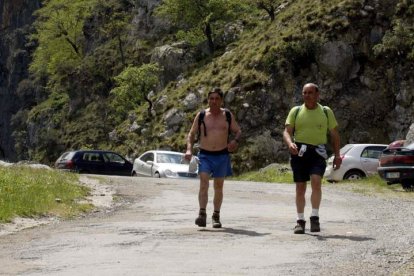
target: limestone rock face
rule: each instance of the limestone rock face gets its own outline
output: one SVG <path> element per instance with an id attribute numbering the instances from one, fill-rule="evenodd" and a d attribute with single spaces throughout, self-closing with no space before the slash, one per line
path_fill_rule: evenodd
<path id="1" fill-rule="evenodd" d="M 321 73 L 331 77 L 334 77 L 339 80 L 345 80 L 349 78 L 351 70 L 353 66 L 353 50 L 351 46 L 342 41 L 333 41 L 329 42 L 322 46 L 321 51 L 318 62 Z"/>
<path id="2" fill-rule="evenodd" d="M 31 13 L 40 7 L 40 0 L 23 0 L 19 1 L 11 0 L 0 1 L 0 159 L 4 159 L 14 161 L 16 157 L 14 144 L 14 140 L 12 136 L 11 119 L 12 115 L 16 113 L 23 104 L 17 93 L 19 82 L 26 78 L 28 74 L 28 65 L 30 62 L 30 54 L 31 48 L 27 46 L 28 41 L 26 36 L 30 33 L 30 26 L 34 19 Z"/>
<path id="3" fill-rule="evenodd" d="M 151 57 L 151 62 L 157 63 L 163 68 L 163 72 L 161 78 L 161 84 L 164 85 L 171 81 L 176 80 L 179 75 L 195 62 L 194 57 L 190 45 L 184 42 L 180 42 L 169 45 L 165 45 L 155 48 Z"/>
<path id="4" fill-rule="evenodd" d="M 412 124 L 411 125 L 408 132 L 406 136 L 406 143 L 407 145 L 413 143 L 414 143 L 414 123 Z"/>

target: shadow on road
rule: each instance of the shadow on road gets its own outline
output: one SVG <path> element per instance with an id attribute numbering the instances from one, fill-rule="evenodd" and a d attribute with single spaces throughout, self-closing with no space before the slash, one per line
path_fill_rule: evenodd
<path id="1" fill-rule="evenodd" d="M 338 235 L 331 235 L 323 236 L 315 234 L 307 234 L 314 237 L 315 237 L 319 240 L 325 241 L 329 239 L 338 239 L 356 241 L 364 241 L 375 240 L 374 238 L 362 236 L 356 236 Z"/>
<path id="2" fill-rule="evenodd" d="M 270 233 L 259 233 L 255 231 L 239 229 L 229 228 L 211 229 L 204 228 L 199 230 L 200 231 L 207 232 L 226 233 L 237 235 L 256 236 L 263 236 L 270 235 Z"/>

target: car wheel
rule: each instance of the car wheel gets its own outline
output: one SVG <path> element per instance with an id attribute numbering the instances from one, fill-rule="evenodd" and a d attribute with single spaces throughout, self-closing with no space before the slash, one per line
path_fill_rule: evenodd
<path id="1" fill-rule="evenodd" d="M 357 180 L 362 178 L 366 176 L 365 175 L 363 172 L 356 170 L 350 170 L 352 171 L 348 171 L 344 176 L 344 180 Z"/>
<path id="2" fill-rule="evenodd" d="M 157 172 L 155 172 L 154 175 L 155 178 L 160 178 L 161 177 L 159 173 Z"/>

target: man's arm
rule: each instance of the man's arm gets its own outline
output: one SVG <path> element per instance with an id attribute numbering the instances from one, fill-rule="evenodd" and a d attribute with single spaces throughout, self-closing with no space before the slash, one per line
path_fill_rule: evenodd
<path id="1" fill-rule="evenodd" d="M 285 143 L 288 147 L 290 153 L 294 155 L 297 155 L 298 153 L 297 145 L 294 143 L 293 138 L 293 126 L 292 128 L 289 124 L 285 125 L 285 129 L 283 132 L 283 139 Z"/>
<path id="2" fill-rule="evenodd" d="M 232 152 L 236 150 L 240 141 L 241 137 L 241 129 L 236 120 L 235 119 L 233 114 L 231 114 L 232 121 L 230 125 L 231 125 L 230 130 L 233 133 L 234 137 L 228 144 L 228 148 L 229 152 Z"/>
<path id="3" fill-rule="evenodd" d="M 193 148 L 194 141 L 196 136 L 198 133 L 198 123 L 199 113 L 198 113 L 195 118 L 193 122 L 192 126 L 187 136 L 186 143 L 187 146 L 185 155 L 185 159 L 190 160 L 191 160 Z"/>
<path id="4" fill-rule="evenodd" d="M 340 156 L 340 136 L 336 126 L 335 128 L 331 129 L 330 132 L 331 144 L 333 149 L 334 155 L 334 159 L 333 164 L 334 170 L 339 169 L 341 165 L 342 161 L 342 160 Z"/>

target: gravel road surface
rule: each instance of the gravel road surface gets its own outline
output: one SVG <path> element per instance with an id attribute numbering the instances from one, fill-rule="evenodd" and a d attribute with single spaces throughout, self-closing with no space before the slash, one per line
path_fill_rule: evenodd
<path id="1" fill-rule="evenodd" d="M 294 235 L 292 230 L 295 224 L 294 185 L 232 181 L 226 181 L 221 215 L 223 228 L 214 230 L 211 226 L 212 202 L 212 186 L 208 208 L 209 223 L 205 229 L 193 225 L 198 209 L 197 195 L 199 183 L 195 180 L 176 180 L 122 177 L 100 177 L 101 182 L 97 181 L 95 176 L 81 176 L 84 182 L 94 186 L 94 202 L 99 208 L 96 212 L 73 220 L 50 220 L 41 226 L 0 234 L 0 275 L 334 275 L 414 275 L 414 193 L 400 192 L 382 193 L 357 188 L 351 184 L 331 184 L 323 186 L 323 200 L 320 212 L 322 232 Z M 309 203 L 305 215 L 310 216 Z M 310 190 L 306 196 L 309 201 Z M 3 230 L 9 226 L 2 225 Z"/>

